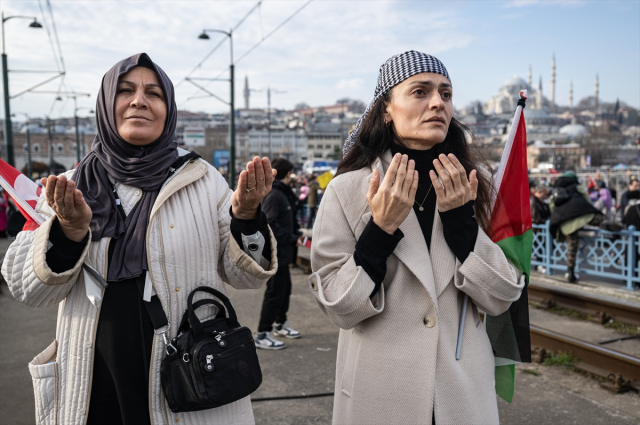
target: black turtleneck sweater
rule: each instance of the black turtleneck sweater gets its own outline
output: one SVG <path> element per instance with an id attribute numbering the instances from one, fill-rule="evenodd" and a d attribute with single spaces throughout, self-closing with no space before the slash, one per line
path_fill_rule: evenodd
<path id="1" fill-rule="evenodd" d="M 354 255 L 354 260 L 357 266 L 362 266 L 375 284 L 371 297 L 375 296 L 386 274 L 386 260 L 393 252 L 404 235 L 398 228 L 393 235 L 388 234 L 377 226 L 371 219 L 358 240 Z M 413 207 L 429 250 L 430 248 L 437 197 L 428 172 L 434 169 L 433 163 L 434 157 L 433 149 L 427 150 L 414 150 L 395 144 L 391 148 L 392 155 L 398 153 L 405 154 L 415 161 L 415 168 L 419 173 L 419 185 L 417 190 Z M 478 225 L 474 217 L 473 200 L 464 205 L 449 211 L 439 213 L 443 226 L 444 237 L 449 247 L 460 262 L 464 262 L 473 249 L 477 237 Z"/>

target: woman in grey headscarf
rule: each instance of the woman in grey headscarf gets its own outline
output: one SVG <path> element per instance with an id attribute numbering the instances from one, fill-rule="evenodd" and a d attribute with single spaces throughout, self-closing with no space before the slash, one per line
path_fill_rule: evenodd
<path id="1" fill-rule="evenodd" d="M 35 231 L 22 231 L 9 249 L 2 270 L 16 299 L 33 306 L 60 305 L 55 341 L 29 364 L 35 388 L 37 423 L 91 424 L 206 424 L 254 423 L 249 397 L 217 409 L 175 414 L 168 409 L 160 387 L 159 371 L 164 352 L 162 333 L 174 338 L 191 290 L 204 284 L 224 292 L 224 282 L 240 289 L 261 287 L 277 270 L 276 245 L 258 203 L 270 191 L 274 173 L 268 159 L 254 158 L 240 176 L 237 190 L 232 193 L 222 175 L 196 155 L 180 149 L 174 141 L 177 115 L 173 85 L 163 70 L 142 52 L 117 63 L 103 78 L 96 109 L 97 133 L 91 151 L 73 172 L 42 179 L 45 189 L 36 210 L 49 218 Z M 157 296 L 170 324 L 155 331 L 145 306 Z M 242 235 L 253 235 L 264 244 L 260 254 L 243 249 Z M 201 319 L 217 313 L 214 306 L 197 309 Z M 110 283 L 105 290 L 100 280 Z"/>

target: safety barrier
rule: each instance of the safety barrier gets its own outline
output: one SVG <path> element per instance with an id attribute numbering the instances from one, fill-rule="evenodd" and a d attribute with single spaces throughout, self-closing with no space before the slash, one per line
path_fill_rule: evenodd
<path id="1" fill-rule="evenodd" d="M 635 226 L 630 226 L 629 229 L 616 232 L 597 228 L 587 227 L 579 231 L 579 243 L 575 271 L 581 273 L 617 280 L 625 283 L 625 289 L 634 290 L 640 285 L 640 231 L 636 231 Z M 532 267 L 541 266 L 546 274 L 551 274 L 553 270 L 567 271 L 566 260 L 567 244 L 555 241 L 549 230 L 549 220 L 543 225 L 533 225 L 533 238 Z"/>

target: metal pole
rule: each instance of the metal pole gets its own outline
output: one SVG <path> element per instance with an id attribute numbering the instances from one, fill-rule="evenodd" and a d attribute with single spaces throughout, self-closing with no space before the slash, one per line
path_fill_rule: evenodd
<path id="1" fill-rule="evenodd" d="M 30 133 L 28 125 L 28 120 L 27 123 L 26 135 L 27 153 L 27 176 L 31 179 L 33 178 L 32 165 L 31 152 Z"/>
<path id="2" fill-rule="evenodd" d="M 85 140 L 85 134 L 83 131 L 81 139 L 82 154 L 82 157 L 84 157 L 86 153 Z"/>
<path id="3" fill-rule="evenodd" d="M 630 290 L 634 290 L 635 286 L 633 281 L 634 273 L 634 266 L 636 263 L 635 257 L 634 240 L 635 226 L 631 225 L 627 230 L 627 259 L 626 282 L 626 286 L 624 289 Z"/>
<path id="4" fill-rule="evenodd" d="M 78 164 L 81 160 L 80 147 L 80 141 L 78 124 L 78 120 L 77 111 L 74 115 L 75 123 L 75 127 L 76 145 L 77 162 Z"/>
<path id="5" fill-rule="evenodd" d="M 229 173 L 229 180 L 228 180 L 230 188 L 235 188 L 235 119 L 234 94 L 234 66 L 232 63 L 230 66 L 230 110 L 229 133 L 229 138 L 230 144 L 229 148 L 230 152 L 229 167 L 228 165 Z"/>
<path id="6" fill-rule="evenodd" d="M 4 102 L 5 115 L 4 124 L 4 135 L 7 153 L 7 161 L 11 166 L 15 166 L 14 159 L 14 152 L 12 128 L 10 108 L 9 85 L 8 78 L 7 55 L 2 52 L 2 66 L 3 80 Z M 2 26 L 3 34 L 3 47 L 4 45 L 4 21 Z"/>
<path id="7" fill-rule="evenodd" d="M 267 91 L 268 99 L 268 138 L 269 156 L 269 160 L 273 160 L 272 150 L 271 133 L 271 93 L 270 88 L 269 86 Z"/>
<path id="8" fill-rule="evenodd" d="M 51 121 L 47 116 L 47 129 L 48 133 L 49 149 L 49 173 L 53 175 L 54 154 L 53 141 L 53 137 L 51 129 Z"/>

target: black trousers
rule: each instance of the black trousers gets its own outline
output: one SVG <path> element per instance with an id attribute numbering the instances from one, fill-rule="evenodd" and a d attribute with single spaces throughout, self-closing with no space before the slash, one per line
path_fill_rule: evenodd
<path id="1" fill-rule="evenodd" d="M 287 319 L 286 315 L 289 307 L 289 302 L 292 285 L 288 263 L 282 262 L 286 264 L 280 264 L 276 273 L 267 283 L 267 288 L 265 292 L 261 313 L 258 332 L 268 332 L 272 330 L 273 323 L 284 323 Z"/>
<path id="2" fill-rule="evenodd" d="M 93 377 L 87 425 L 141 425 L 150 424 L 150 418 L 148 394 L 148 378 L 153 337 L 153 327 L 134 279 L 121 282 L 110 282 L 109 287 L 105 290 L 100 313 L 95 344 Z"/>

